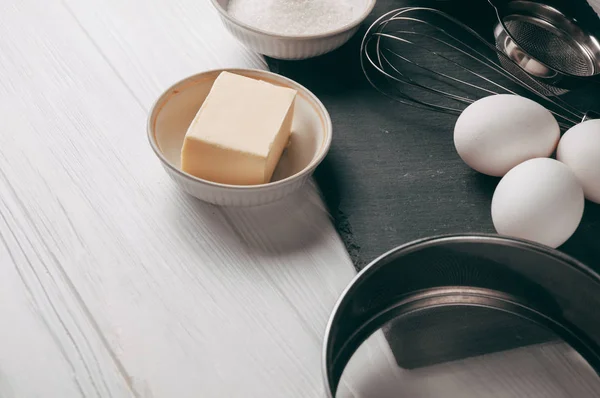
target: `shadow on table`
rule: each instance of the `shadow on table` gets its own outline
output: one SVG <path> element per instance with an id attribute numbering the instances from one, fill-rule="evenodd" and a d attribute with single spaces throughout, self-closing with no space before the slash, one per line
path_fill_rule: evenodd
<path id="1" fill-rule="evenodd" d="M 190 206 L 194 209 L 205 223 L 209 224 L 209 229 L 215 232 L 216 237 L 224 240 L 232 249 L 241 247 L 250 254 L 257 254 L 271 256 L 280 256 L 304 251 L 328 238 L 333 231 L 328 225 L 330 221 L 327 210 L 323 205 L 318 192 L 313 184 L 308 184 L 297 192 L 281 200 L 266 205 L 249 207 L 218 207 L 204 203 L 192 197 L 188 198 Z"/>

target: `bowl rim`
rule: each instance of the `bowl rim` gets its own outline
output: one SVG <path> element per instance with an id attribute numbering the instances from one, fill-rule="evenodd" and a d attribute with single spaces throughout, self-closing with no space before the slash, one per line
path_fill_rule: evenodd
<path id="1" fill-rule="evenodd" d="M 359 26 L 365 20 L 375 7 L 377 0 L 368 0 L 368 5 L 360 16 L 351 22 L 333 30 L 321 33 L 302 35 L 289 35 L 273 33 L 259 28 L 254 27 L 239 20 L 231 16 L 218 2 L 218 0 L 211 0 L 211 2 L 223 18 L 236 25 L 244 28 L 255 33 L 265 35 L 274 38 L 292 40 L 298 40 L 321 39 L 334 36 L 350 30 Z"/>
<path id="2" fill-rule="evenodd" d="M 333 134 L 333 130 L 331 118 L 326 108 L 320 100 L 309 90 L 298 82 L 276 73 L 260 69 L 246 68 L 220 68 L 208 70 L 188 76 L 176 82 L 168 87 L 153 103 L 148 114 L 146 127 L 148 140 L 155 154 L 165 166 L 178 175 L 192 181 L 199 183 L 216 187 L 243 191 L 248 190 L 263 189 L 274 189 L 310 174 L 321 163 L 328 153 L 332 142 Z M 183 171 L 171 163 L 164 155 L 156 142 L 155 121 L 158 117 L 163 105 L 167 103 L 171 93 L 179 87 L 187 82 L 212 73 L 222 72 L 225 71 L 233 73 L 240 72 L 250 72 L 279 79 L 297 86 L 304 91 L 308 99 L 312 101 L 322 113 L 324 117 L 325 127 L 325 136 L 321 145 L 319 154 L 311 160 L 311 162 L 298 172 L 280 180 L 263 184 L 249 185 L 237 185 L 220 183 L 196 177 Z"/>

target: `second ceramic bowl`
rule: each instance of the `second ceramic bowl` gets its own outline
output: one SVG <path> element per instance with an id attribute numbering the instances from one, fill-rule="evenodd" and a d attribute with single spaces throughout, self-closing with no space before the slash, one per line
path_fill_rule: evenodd
<path id="1" fill-rule="evenodd" d="M 211 0 L 218 12 L 226 28 L 242 43 L 247 47 L 261 54 L 279 59 L 296 60 L 310 58 L 330 52 L 346 43 L 357 31 L 360 25 L 368 16 L 376 4 L 376 0 L 351 0 L 354 7 L 354 13 L 352 22 L 337 29 L 320 34 L 297 36 L 275 34 L 246 24 L 232 17 L 227 11 L 229 0 Z"/>
<path id="2" fill-rule="evenodd" d="M 291 140 L 275 170 L 271 183 L 245 186 L 222 184 L 198 178 L 184 172 L 180 168 L 181 149 L 187 129 L 209 92 L 216 78 L 223 70 L 212 70 L 189 77 L 168 88 L 157 100 L 150 113 L 147 127 L 150 144 L 169 175 L 184 191 L 204 201 L 219 205 L 234 206 L 248 206 L 264 204 L 280 199 L 300 188 L 310 177 L 312 173 L 328 152 L 332 138 L 332 126 L 329 114 L 319 99 L 303 86 L 287 78 L 267 71 L 247 69 L 224 69 L 230 72 L 265 81 L 281 86 L 293 88 L 298 92 L 295 103 Z"/>

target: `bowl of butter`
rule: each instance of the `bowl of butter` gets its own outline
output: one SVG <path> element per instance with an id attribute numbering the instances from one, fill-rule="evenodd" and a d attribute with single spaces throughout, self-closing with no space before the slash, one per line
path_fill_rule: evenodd
<path id="1" fill-rule="evenodd" d="M 294 192 L 307 182 L 315 169 L 327 154 L 332 141 L 332 124 L 327 110 L 317 97 L 301 85 L 287 78 L 267 71 L 248 69 L 223 69 L 204 72 L 187 78 L 173 85 L 162 94 L 151 109 L 147 127 L 150 144 L 170 177 L 187 193 L 203 201 L 224 206 L 250 206 L 264 204 L 278 200 Z"/>

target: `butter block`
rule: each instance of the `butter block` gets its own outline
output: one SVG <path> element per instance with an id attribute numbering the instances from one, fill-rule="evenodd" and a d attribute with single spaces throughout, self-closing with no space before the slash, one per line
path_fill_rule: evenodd
<path id="1" fill-rule="evenodd" d="M 206 99 L 187 130 L 181 154 L 181 169 L 194 176 L 215 182 L 238 185 L 253 185 L 266 183 L 271 180 L 274 170 L 288 142 L 291 131 L 296 90 L 277 86 L 267 82 L 227 72 L 221 72 L 215 81 Z"/>

